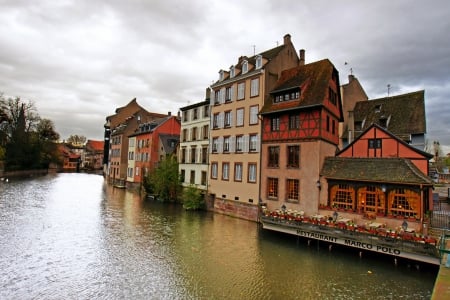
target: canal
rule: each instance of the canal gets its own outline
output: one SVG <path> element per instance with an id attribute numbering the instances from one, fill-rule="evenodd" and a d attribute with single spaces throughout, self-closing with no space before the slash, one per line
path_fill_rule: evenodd
<path id="1" fill-rule="evenodd" d="M 404 263 L 394 266 L 391 258 L 378 257 L 364 254 L 361 259 L 353 250 L 338 248 L 329 251 L 325 244 L 318 247 L 314 241 L 308 246 L 306 240 L 298 240 L 294 237 L 260 230 L 255 223 L 207 212 L 186 212 L 180 206 L 141 199 L 138 195 L 108 186 L 101 176 L 84 174 L 59 174 L 29 179 L 10 179 L 8 183 L 0 180 L 0 299 L 318 299 L 430 299 L 438 268 Z"/>

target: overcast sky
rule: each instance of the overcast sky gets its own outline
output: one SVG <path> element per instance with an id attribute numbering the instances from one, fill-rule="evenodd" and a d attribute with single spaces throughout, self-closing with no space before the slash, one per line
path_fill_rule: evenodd
<path id="1" fill-rule="evenodd" d="M 267 0 L 241 1 L 199 0 L 182 1 L 50 0 L 31 1 L 19 0 L 0 0 L 0 91 L 6 96 L 19 96 L 24 100 L 34 101 L 41 117 L 51 119 L 64 140 L 72 134 L 84 135 L 89 139 L 102 139 L 105 117 L 134 98 L 147 110 L 160 113 L 177 112 L 181 107 L 205 100 L 205 90 L 218 76 L 219 69 L 228 69 L 242 55 L 250 56 L 266 50 L 282 44 L 284 34 L 289 33 L 296 49 L 306 49 L 306 64 L 328 57 L 339 71 L 341 84 L 347 83 L 350 67 L 371 99 L 387 96 L 387 84 L 392 95 L 424 90 L 427 119 L 427 138 L 431 141 L 438 140 L 441 145 L 450 145 L 450 4 L 447 0 L 437 1 L 309 1 Z"/>

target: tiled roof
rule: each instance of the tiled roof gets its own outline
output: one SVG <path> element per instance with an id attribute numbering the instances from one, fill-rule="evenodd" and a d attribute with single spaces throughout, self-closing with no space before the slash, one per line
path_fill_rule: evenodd
<path id="1" fill-rule="evenodd" d="M 380 119 L 384 118 L 388 120 L 387 129 L 391 132 L 400 137 L 404 137 L 408 138 L 410 134 L 422 134 L 426 133 L 426 122 L 424 98 L 424 90 L 414 92 L 401 95 L 382 98 L 366 101 L 357 102 L 354 109 L 354 122 L 362 122 L 362 132 L 373 123 L 380 124 Z"/>
<path id="2" fill-rule="evenodd" d="M 104 145 L 104 141 L 90 140 L 88 140 L 86 147 L 89 148 L 94 151 L 103 151 Z"/>
<path id="3" fill-rule="evenodd" d="M 299 87 L 301 91 L 299 100 L 287 101 L 286 102 L 274 103 L 271 101 L 267 101 L 261 111 L 261 114 L 294 108 L 309 107 L 311 106 L 322 105 L 328 94 L 329 81 L 331 79 L 334 68 L 333 64 L 327 59 L 326 59 L 289 69 L 282 72 L 280 78 L 271 93 L 272 94 L 285 90 Z"/>
<path id="4" fill-rule="evenodd" d="M 401 184 L 420 184 L 433 185 L 431 179 L 421 172 L 410 160 L 402 158 L 358 158 L 336 157 L 327 157 L 324 162 L 321 172 L 321 175 L 329 179 L 376 182 L 385 182 Z"/>
<path id="5" fill-rule="evenodd" d="M 168 154 L 172 154 L 175 150 L 177 145 L 178 145 L 180 138 L 180 136 L 179 135 L 161 134 L 159 136 L 165 151 Z"/>
<path id="6" fill-rule="evenodd" d="M 238 63 L 235 65 L 236 69 L 242 70 L 242 65 L 244 60 L 248 60 L 246 61 L 251 65 L 255 66 L 256 64 L 256 57 L 259 55 L 268 60 L 269 61 L 276 57 L 286 46 L 284 44 L 265 51 L 258 54 L 256 54 L 250 57 L 242 56 L 239 59 Z M 235 80 L 244 75 L 247 76 L 251 74 L 256 71 L 259 73 L 260 69 L 250 69 L 250 65 L 249 67 L 249 71 L 248 72 L 244 74 L 240 73 L 238 74 L 234 77 L 231 79 Z M 217 81 L 210 86 L 213 86 L 224 83 L 231 78 L 226 78 L 223 82 Z"/>

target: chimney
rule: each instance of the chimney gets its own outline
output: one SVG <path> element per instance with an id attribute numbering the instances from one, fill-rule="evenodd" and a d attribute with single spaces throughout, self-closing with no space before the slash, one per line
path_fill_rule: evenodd
<path id="1" fill-rule="evenodd" d="M 354 79 L 355 78 L 354 75 L 350 74 L 349 76 L 348 74 L 348 80 L 350 84 Z"/>
<path id="2" fill-rule="evenodd" d="M 206 100 L 210 99 L 211 91 L 212 90 L 208 87 L 207 89 L 206 87 L 205 100 Z"/>
<path id="3" fill-rule="evenodd" d="M 290 34 L 286 34 L 284 37 L 284 45 L 290 44 L 291 42 L 291 36 Z"/>
<path id="4" fill-rule="evenodd" d="M 299 59 L 299 65 L 302 66 L 305 64 L 305 51 L 304 49 L 300 49 L 299 52 L 300 61 Z"/>

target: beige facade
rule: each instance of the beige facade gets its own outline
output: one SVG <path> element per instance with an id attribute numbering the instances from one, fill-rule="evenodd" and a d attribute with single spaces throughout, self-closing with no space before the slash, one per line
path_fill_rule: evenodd
<path id="1" fill-rule="evenodd" d="M 232 66 L 229 71 L 220 70 L 219 75 L 219 80 L 211 86 L 211 122 L 209 184 L 208 191 L 211 199 L 214 203 L 214 211 L 251 220 L 257 220 L 257 208 L 260 201 L 260 165 L 261 123 L 259 112 L 271 89 L 278 79 L 282 70 L 299 65 L 299 58 L 289 36 L 287 34 L 282 45 L 249 58 L 240 56 L 238 63 Z"/>
<path id="2" fill-rule="evenodd" d="M 360 101 L 368 101 L 368 97 L 364 90 L 359 81 L 353 74 L 348 76 L 348 83 L 341 85 L 340 90 L 341 94 L 344 117 L 344 121 L 339 124 L 339 135 L 340 139 L 339 144 L 340 149 L 342 149 L 353 141 L 355 137 L 353 111 L 356 103 Z"/>
<path id="3" fill-rule="evenodd" d="M 186 187 L 192 185 L 201 190 L 206 191 L 208 186 L 208 163 L 210 123 L 210 113 L 209 88 L 207 91 L 207 100 L 181 108 L 182 115 L 181 118 L 181 133 L 178 160 L 179 158 L 179 169 L 182 179 L 182 185 Z"/>

